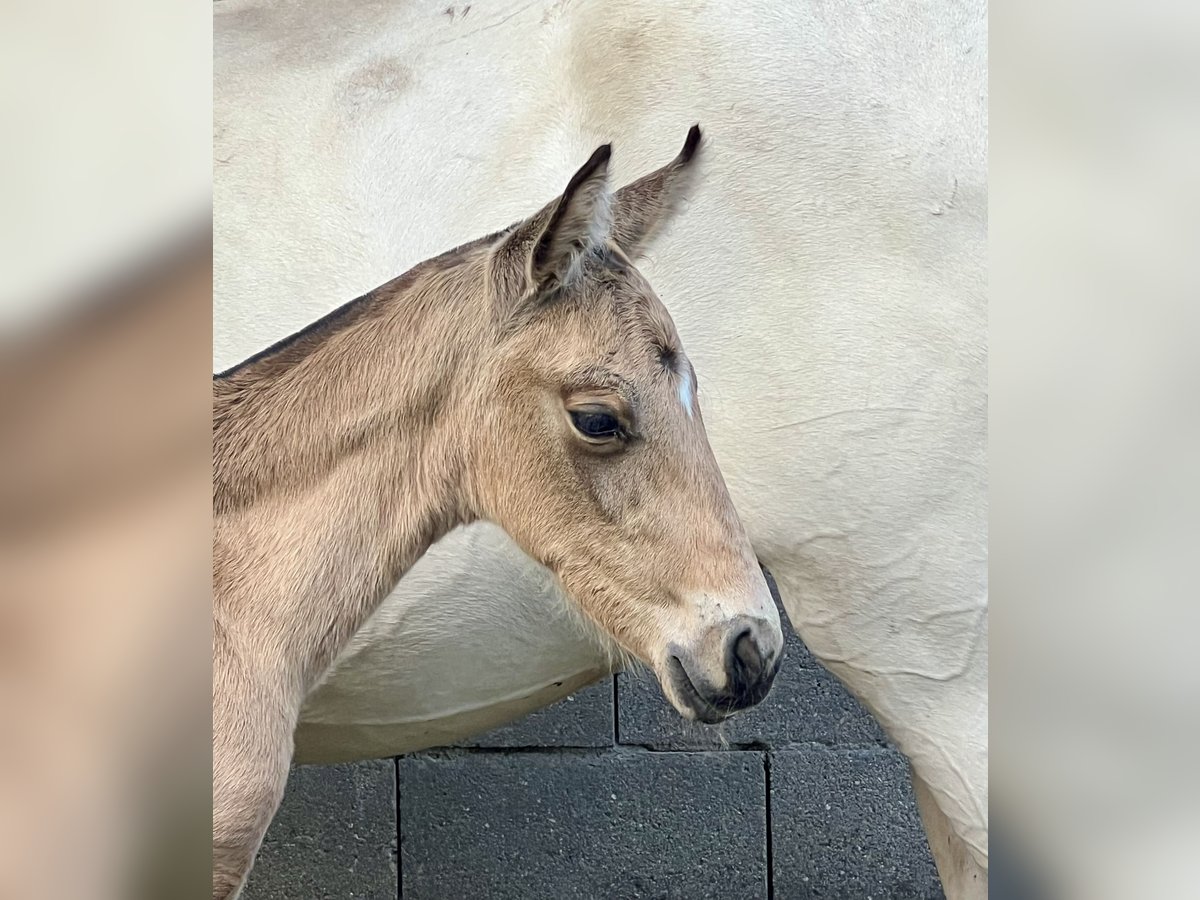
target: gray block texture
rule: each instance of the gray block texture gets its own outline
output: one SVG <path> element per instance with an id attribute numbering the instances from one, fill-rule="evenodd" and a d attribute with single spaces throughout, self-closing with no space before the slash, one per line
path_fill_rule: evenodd
<path id="1" fill-rule="evenodd" d="M 398 883 L 395 761 L 375 760 L 347 765 L 293 767 L 281 808 L 271 825 L 242 896 L 244 900 L 376 900 L 397 898 Z"/>
<path id="2" fill-rule="evenodd" d="M 754 752 L 703 754 L 611 750 L 603 753 L 558 752 L 410 757 L 400 761 L 402 896 L 407 900 L 585 900 L 601 898 L 679 898 L 683 900 L 766 898 L 767 877 L 764 755 Z"/>
<path id="3" fill-rule="evenodd" d="M 557 704 L 453 748 L 399 759 L 341 766 L 297 768 L 245 892 L 246 900 L 332 898 L 427 900 L 624 900 L 628 898 L 881 900 L 936 900 L 943 897 L 915 805 L 906 760 L 889 746 L 880 728 L 833 676 L 814 659 L 782 614 L 788 654 L 772 692 L 762 704 L 717 727 L 685 722 L 666 702 L 653 676 L 618 676 L 598 683 Z"/>
<path id="4" fill-rule="evenodd" d="M 772 830 L 773 893 L 776 900 L 942 900 L 943 894 L 919 819 L 909 777 L 908 764 L 901 754 L 885 749 L 831 751 L 817 748 L 770 753 L 770 803 Z"/>
<path id="5" fill-rule="evenodd" d="M 612 677 L 607 677 L 548 707 L 538 710 L 515 722 L 462 742 L 456 746 L 470 748 L 514 748 L 539 747 L 596 748 L 612 746 L 614 739 L 614 690 Z"/>

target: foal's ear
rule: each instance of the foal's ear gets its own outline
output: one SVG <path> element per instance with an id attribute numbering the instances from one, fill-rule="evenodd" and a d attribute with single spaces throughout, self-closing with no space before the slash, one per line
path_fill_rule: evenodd
<path id="1" fill-rule="evenodd" d="M 608 239 L 612 221 L 612 194 L 608 181 L 608 166 L 611 155 L 611 144 L 600 146 L 571 179 L 561 196 L 511 231 L 493 251 L 491 270 L 498 313 L 503 317 L 510 315 L 561 287 L 568 285 L 577 277 L 587 256 L 602 250 Z"/>
<path id="2" fill-rule="evenodd" d="M 693 125 L 688 132 L 683 148 L 677 157 L 665 166 L 622 188 L 616 192 L 613 215 L 612 239 L 631 257 L 635 258 L 642 253 L 673 214 L 680 200 L 690 186 L 696 169 L 693 160 L 700 145 L 702 136 L 699 125 Z"/>

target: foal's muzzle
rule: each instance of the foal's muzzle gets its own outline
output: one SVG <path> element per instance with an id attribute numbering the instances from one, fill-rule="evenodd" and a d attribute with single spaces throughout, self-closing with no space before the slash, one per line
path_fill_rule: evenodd
<path id="1" fill-rule="evenodd" d="M 678 696 L 699 721 L 711 724 L 719 722 L 736 712 L 759 703 L 768 694 L 783 657 L 782 636 L 778 625 L 762 619 L 742 616 L 732 621 L 724 638 L 724 686 L 714 686 L 700 674 L 702 667 L 685 651 L 677 649 L 669 658 L 668 665 L 672 685 Z"/>

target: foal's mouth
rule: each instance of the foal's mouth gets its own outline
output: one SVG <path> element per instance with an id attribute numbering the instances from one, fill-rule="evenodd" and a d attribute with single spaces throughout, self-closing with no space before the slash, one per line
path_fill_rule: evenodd
<path id="1" fill-rule="evenodd" d="M 698 720 L 705 724 L 717 724 L 728 718 L 734 710 L 730 709 L 723 709 L 706 699 L 698 690 L 688 674 L 679 657 L 672 655 L 668 657 L 668 667 L 672 684 L 683 703 L 693 712 Z"/>

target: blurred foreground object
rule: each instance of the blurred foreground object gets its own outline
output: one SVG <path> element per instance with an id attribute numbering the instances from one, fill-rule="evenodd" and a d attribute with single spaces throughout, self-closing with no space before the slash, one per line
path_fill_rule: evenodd
<path id="1" fill-rule="evenodd" d="M 68 0 L 5 5 L 0 16 L 0 106 L 3 137 L 0 156 L 0 331 L 27 325 L 45 311 L 87 296 L 97 283 L 119 277 L 142 264 L 147 256 L 167 252 L 183 223 L 207 220 L 211 205 L 211 22 L 208 4 L 132 1 L 115 4 L 92 4 Z"/>
<path id="2" fill-rule="evenodd" d="M 995 59 L 992 237 L 992 576 L 997 608 L 992 700 L 992 785 L 996 823 L 1008 851 L 1042 879 L 1045 896 L 1089 899 L 1196 896 L 1194 861 L 1200 842 L 1200 782 L 1194 760 L 1200 725 L 1200 673 L 1196 651 L 1200 620 L 1195 571 L 1200 445 L 1197 410 L 1200 285 L 1194 258 L 1200 241 L 1200 54 L 1200 9 L 1194 4 L 1026 4 L 994 9 Z"/>
<path id="3" fill-rule="evenodd" d="M 200 371 L 210 350 L 211 236 L 207 222 L 211 203 L 210 110 L 211 36 L 207 5 L 132 1 L 113 6 L 68 2 L 4 5 L 0 44 L 0 376 L 0 795 L 0 897 L 26 899 L 164 896 L 149 865 L 188 872 L 180 850 L 190 828 L 206 832 L 209 632 L 209 391 Z M 204 893 L 206 857 L 194 882 Z"/>
<path id="4" fill-rule="evenodd" d="M 162 819 L 192 795 L 191 811 L 203 815 L 208 803 L 207 709 L 210 473 L 209 429 L 193 412 L 207 401 L 207 387 L 194 376 L 208 352 L 211 244 L 208 234 L 194 238 L 56 322 L 0 344 L 0 568 L 5 574 L 0 610 L 0 720 L 6 725 L 0 756 L 0 897 L 129 897 L 139 853 L 160 858 L 166 850 L 147 841 L 176 827 Z"/>

